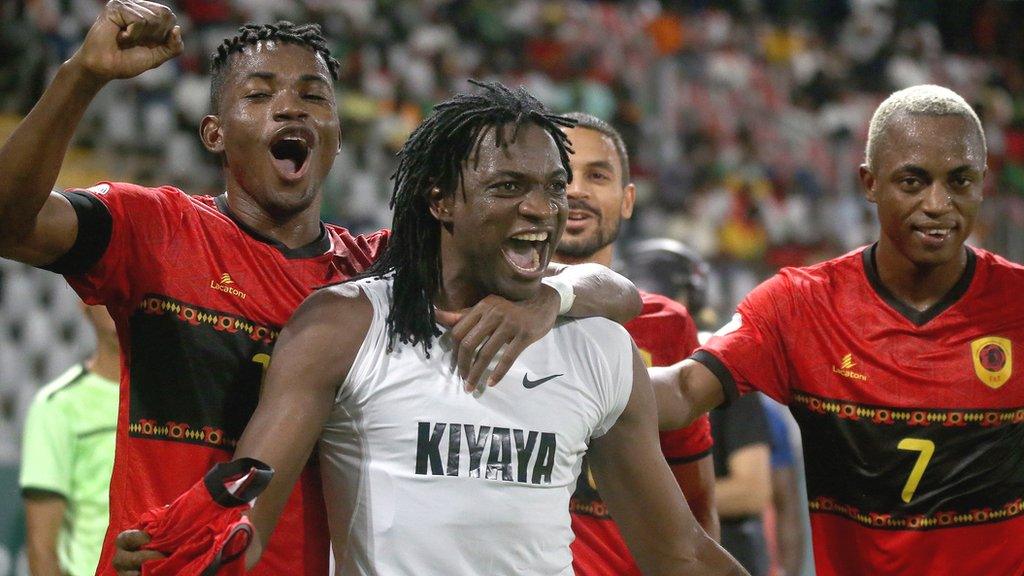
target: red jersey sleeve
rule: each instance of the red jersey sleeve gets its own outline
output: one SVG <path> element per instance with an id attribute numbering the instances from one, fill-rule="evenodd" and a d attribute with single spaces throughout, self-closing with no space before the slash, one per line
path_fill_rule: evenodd
<path id="1" fill-rule="evenodd" d="M 670 465 L 683 464 L 701 459 L 709 454 L 713 446 L 713 441 L 708 416 L 705 414 L 688 426 L 677 430 L 659 432 L 662 451 Z"/>
<path id="2" fill-rule="evenodd" d="M 781 331 L 800 329 L 796 323 L 789 321 L 791 306 L 790 280 L 781 272 L 755 288 L 740 304 L 732 320 L 715 334 L 692 358 L 707 366 L 719 379 L 725 390 L 727 401 L 753 389 L 758 389 L 784 405 L 790 401 L 789 370 Z"/>
<path id="3" fill-rule="evenodd" d="M 625 326 L 633 337 L 645 360 L 650 366 L 667 366 L 684 359 L 698 347 L 698 336 L 695 323 L 684 306 L 666 297 L 649 293 L 641 293 L 644 304 L 642 314 Z M 680 429 L 660 433 L 661 447 L 670 464 L 680 464 L 698 460 L 709 453 L 713 445 L 709 421 L 705 415 L 690 425 Z"/>
<path id="4" fill-rule="evenodd" d="M 65 192 L 78 216 L 79 231 L 74 245 L 69 253 L 47 268 L 66 276 L 68 281 L 87 304 L 114 304 L 128 301 L 133 298 L 132 287 L 137 284 L 133 276 L 145 273 L 146 267 L 139 264 L 150 259 L 161 257 L 162 249 L 170 242 L 181 225 L 187 200 L 183 192 L 172 187 L 150 188 L 124 183 L 103 182 L 87 189 Z"/>

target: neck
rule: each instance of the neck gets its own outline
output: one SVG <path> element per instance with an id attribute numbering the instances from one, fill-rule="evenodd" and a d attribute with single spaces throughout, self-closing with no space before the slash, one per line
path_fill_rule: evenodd
<path id="1" fill-rule="evenodd" d="M 227 203 L 234 217 L 256 232 L 289 248 L 297 248 L 313 242 L 320 236 L 321 231 L 319 218 L 321 203 L 319 195 L 305 208 L 297 212 L 280 215 L 272 214 L 238 187 L 229 186 L 227 194 Z"/>
<path id="2" fill-rule="evenodd" d="M 552 260 L 558 263 L 572 265 L 591 263 L 599 264 L 610 268 L 614 257 L 614 250 L 612 244 L 608 244 L 597 251 L 588 255 L 581 256 L 577 256 L 560 253 L 556 251 Z"/>
<path id="3" fill-rule="evenodd" d="M 120 352 L 118 343 L 115 336 L 107 337 L 102 337 L 97 335 L 97 349 L 95 354 L 85 362 L 86 368 L 91 372 L 97 375 L 113 382 L 119 382 L 120 376 Z"/>
<path id="4" fill-rule="evenodd" d="M 924 310 L 935 304 L 953 288 L 963 275 L 967 261 L 966 247 L 961 247 L 959 256 L 947 262 L 931 266 L 921 266 L 911 261 L 887 242 L 884 237 L 879 242 L 875 251 L 875 261 L 879 277 L 883 285 L 897 298 L 916 310 Z"/>
<path id="5" fill-rule="evenodd" d="M 441 284 L 435 298 L 435 307 L 441 310 L 456 311 L 471 307 L 484 298 L 485 294 L 481 291 L 479 286 L 473 282 L 467 273 L 467 266 L 453 258 L 445 258 L 444 242 L 442 245 Z"/>

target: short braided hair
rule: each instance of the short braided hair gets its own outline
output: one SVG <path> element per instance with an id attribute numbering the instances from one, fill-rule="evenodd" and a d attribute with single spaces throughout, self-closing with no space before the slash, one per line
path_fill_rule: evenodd
<path id="1" fill-rule="evenodd" d="M 462 180 L 463 165 L 483 143 L 482 136 L 492 128 L 496 130 L 495 142 L 500 148 L 515 140 L 519 130 L 525 124 L 532 123 L 545 130 L 553 139 L 559 152 L 561 164 L 571 179 L 569 156 L 572 147 L 561 127 L 574 127 L 575 121 L 550 113 L 546 107 L 522 87 L 512 90 L 497 82 L 469 81 L 481 90 L 459 94 L 436 105 L 430 115 L 415 129 L 398 154 L 399 164 L 392 178 L 394 182 L 390 205 L 394 212 L 391 236 L 386 250 L 363 276 L 394 274 L 393 299 L 387 320 L 390 350 L 397 340 L 414 345 L 421 344 L 428 355 L 433 338 L 440 334 L 436 327 L 433 302 L 441 284 L 440 224 L 429 211 L 429 193 L 436 187 L 445 195 L 454 194 Z"/>
<path id="2" fill-rule="evenodd" d="M 253 46 L 262 41 L 274 41 L 294 44 L 306 47 L 323 57 L 333 80 L 337 81 L 340 64 L 332 56 L 318 24 L 296 25 L 287 21 L 279 21 L 273 24 L 254 24 L 248 23 L 238 28 L 238 34 L 232 37 L 225 39 L 211 56 L 211 77 L 210 101 L 212 113 L 218 113 L 223 83 L 227 73 L 232 54 L 242 52 L 246 46 Z"/>

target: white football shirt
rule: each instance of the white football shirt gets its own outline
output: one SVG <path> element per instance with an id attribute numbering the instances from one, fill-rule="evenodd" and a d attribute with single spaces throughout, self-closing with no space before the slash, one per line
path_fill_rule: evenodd
<path id="1" fill-rule="evenodd" d="M 321 436 L 319 452 L 333 544 L 339 575 L 449 574 L 518 574 L 571 575 L 569 498 L 590 439 L 606 433 L 624 409 L 632 388 L 632 351 L 630 338 L 622 327 L 606 319 L 560 320 L 546 336 L 526 349 L 497 387 L 467 394 L 456 371 L 447 334 L 436 341 L 428 358 L 421 347 L 399 343 L 389 354 L 385 322 L 390 306 L 390 279 L 366 279 L 356 282 L 374 306 L 371 325 Z"/>

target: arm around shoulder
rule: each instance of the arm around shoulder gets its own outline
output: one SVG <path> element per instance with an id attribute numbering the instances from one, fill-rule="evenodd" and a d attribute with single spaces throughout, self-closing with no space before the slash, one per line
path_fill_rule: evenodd
<path id="1" fill-rule="evenodd" d="M 545 283 L 550 285 L 556 282 L 564 283 L 571 287 L 574 297 L 570 308 L 562 314 L 573 317 L 605 317 L 618 323 L 624 324 L 639 314 L 643 305 L 639 292 L 633 283 L 623 276 L 602 265 L 590 263 L 573 265 L 553 264 L 549 266 Z"/>

